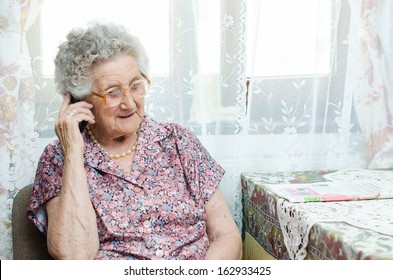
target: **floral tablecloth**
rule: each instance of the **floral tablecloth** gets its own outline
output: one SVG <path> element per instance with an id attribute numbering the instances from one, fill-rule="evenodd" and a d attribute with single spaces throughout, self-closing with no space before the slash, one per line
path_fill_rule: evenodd
<path id="1" fill-rule="evenodd" d="M 286 173 L 282 172 L 272 173 L 243 173 L 242 178 L 244 226 L 244 230 L 256 240 L 263 250 L 267 252 L 277 259 L 393 259 L 393 199 L 386 199 L 361 201 L 306 203 L 291 203 L 279 197 L 265 187 L 266 184 L 309 183 L 325 181 L 378 180 L 393 181 L 393 171 L 387 170 L 382 172 L 369 170 L 343 170 L 337 171 L 310 171 Z"/>

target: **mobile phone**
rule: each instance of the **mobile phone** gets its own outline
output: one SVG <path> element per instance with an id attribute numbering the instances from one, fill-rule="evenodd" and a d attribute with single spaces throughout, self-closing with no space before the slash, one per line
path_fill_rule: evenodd
<path id="1" fill-rule="evenodd" d="M 86 127 L 88 123 L 87 121 L 83 121 L 79 122 L 79 128 L 80 132 L 83 132 Z M 71 95 L 71 102 L 70 102 L 71 104 L 76 103 L 80 101 L 82 101 L 77 99 Z"/>

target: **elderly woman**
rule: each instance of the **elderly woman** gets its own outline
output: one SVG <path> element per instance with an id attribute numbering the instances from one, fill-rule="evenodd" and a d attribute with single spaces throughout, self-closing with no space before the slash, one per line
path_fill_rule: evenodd
<path id="1" fill-rule="evenodd" d="M 47 146 L 39 161 L 36 173 L 35 184 L 27 215 L 47 237 L 48 250 L 55 259 L 239 259 L 241 255 L 241 240 L 239 232 L 231 216 L 219 187 L 224 171 L 204 148 L 193 133 L 178 124 L 154 121 L 144 113 L 144 98 L 150 85 L 147 56 L 139 40 L 127 32 L 124 27 L 113 24 L 94 23 L 83 29 L 74 29 L 68 34 L 66 42 L 61 44 L 55 62 L 55 81 L 61 94 L 65 96 L 60 108 L 55 130 L 59 140 Z M 71 102 L 74 97 L 81 102 Z M 83 123 L 87 124 L 86 128 L 80 128 Z"/>

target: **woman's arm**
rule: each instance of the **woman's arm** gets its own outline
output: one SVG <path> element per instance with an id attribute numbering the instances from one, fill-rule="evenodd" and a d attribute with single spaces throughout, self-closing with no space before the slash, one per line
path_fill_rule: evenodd
<path id="1" fill-rule="evenodd" d="M 217 260 L 220 259 L 228 259 L 239 260 L 242 256 L 242 242 L 239 230 L 238 229 L 227 206 L 221 190 L 218 188 L 206 205 L 207 223 L 207 231 L 210 244 L 205 259 Z"/>
<path id="2" fill-rule="evenodd" d="M 81 169 L 76 162 L 66 158 L 64 166 L 64 172 L 60 196 L 53 198 L 47 202 L 46 207 L 48 218 L 48 229 L 47 240 L 48 250 L 52 257 L 56 259 L 94 259 L 98 251 L 99 244 L 96 215 L 90 200 L 87 185 L 83 164 Z"/>
<path id="3" fill-rule="evenodd" d="M 59 196 L 51 199 L 47 202 L 46 207 L 48 218 L 48 223 L 47 240 L 49 253 L 56 259 L 92 259 L 96 256 L 99 246 L 99 241 L 95 211 L 90 200 L 86 174 L 84 167 L 84 142 L 78 127 L 78 123 L 83 120 L 94 122 L 94 116 L 90 113 L 91 105 L 85 102 L 80 102 L 70 105 L 70 97 L 68 94 L 62 104 L 59 114 L 59 118 L 56 124 L 56 133 L 62 146 L 64 159 L 62 182 L 62 188 Z M 66 113 L 73 111 L 71 116 Z"/>

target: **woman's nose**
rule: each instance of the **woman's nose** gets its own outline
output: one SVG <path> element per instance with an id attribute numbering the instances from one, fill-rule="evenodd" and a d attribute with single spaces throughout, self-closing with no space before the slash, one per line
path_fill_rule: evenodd
<path id="1" fill-rule="evenodd" d="M 124 107 L 122 108 L 132 108 L 137 107 L 137 102 L 136 104 L 135 100 L 130 93 L 131 92 L 127 92 L 129 91 L 125 92 L 124 97 L 120 105 Z"/>

